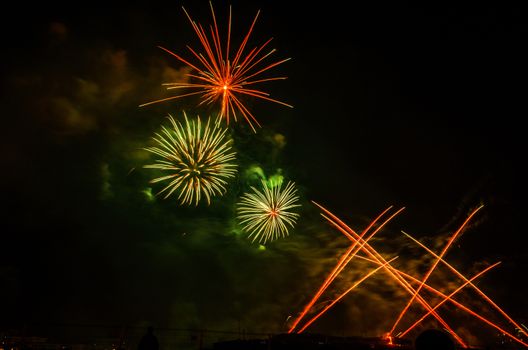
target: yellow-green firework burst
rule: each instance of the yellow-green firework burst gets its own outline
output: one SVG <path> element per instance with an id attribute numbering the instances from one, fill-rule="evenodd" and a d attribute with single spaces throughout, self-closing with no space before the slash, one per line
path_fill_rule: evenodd
<path id="1" fill-rule="evenodd" d="M 189 120 L 184 111 L 185 125 L 173 119 L 171 115 L 167 116 L 173 128 L 162 127 L 161 133 L 156 133 L 153 139 L 158 146 L 145 148 L 145 150 L 161 157 L 153 164 L 144 166 L 144 168 L 161 170 L 170 174 L 153 179 L 150 183 L 169 182 L 158 194 L 165 193 L 164 199 L 170 197 L 174 192 L 178 192 L 178 199 L 181 204 L 193 204 L 198 205 L 202 197 L 206 198 L 207 203 L 210 204 L 211 198 L 217 195 L 223 195 L 226 191 L 227 180 L 236 174 L 235 153 L 231 147 L 231 141 L 226 136 L 227 129 L 222 128 L 217 125 L 212 125 L 209 118 L 204 127 L 199 117 L 195 120 Z"/>
<path id="2" fill-rule="evenodd" d="M 253 237 L 252 242 L 258 239 L 259 243 L 264 244 L 268 241 L 287 236 L 289 227 L 293 228 L 300 214 L 293 213 L 292 209 L 301 205 L 297 204 L 300 197 L 296 196 L 297 190 L 293 182 L 289 182 L 283 190 L 281 183 L 273 185 L 262 181 L 262 192 L 251 185 L 252 192 L 247 193 L 242 196 L 237 207 L 237 217 L 245 232 L 249 233 L 248 239 Z"/>

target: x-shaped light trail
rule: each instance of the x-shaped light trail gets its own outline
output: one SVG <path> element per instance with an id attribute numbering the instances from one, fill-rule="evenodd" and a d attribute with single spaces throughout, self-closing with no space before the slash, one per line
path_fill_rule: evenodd
<path id="1" fill-rule="evenodd" d="M 382 222 L 373 230 L 376 225 L 392 208 L 392 206 L 386 209 L 368 225 L 364 231 L 358 234 L 340 219 L 318 203 L 312 202 L 323 211 L 321 215 L 351 241 L 351 245 L 341 257 L 336 265 L 312 298 L 291 324 L 288 333 L 301 333 L 345 296 L 378 271 L 383 270 L 403 288 L 411 297 L 398 316 L 391 329 L 386 336 L 387 340 L 392 340 L 396 329 L 414 301 L 418 302 L 426 312 L 404 331 L 397 333 L 397 336 L 403 338 L 426 318 L 431 315 L 444 327 L 463 348 L 469 347 L 464 341 L 447 323 L 436 311 L 439 307 L 448 302 L 471 315 L 502 333 L 516 342 L 528 347 L 528 342 L 512 334 L 493 322 L 453 298 L 459 292 L 464 288 L 469 286 L 473 289 L 490 305 L 497 311 L 512 325 L 527 337 L 528 333 L 480 289 L 472 282 L 501 263 L 497 262 L 487 267 L 470 278 L 467 278 L 444 259 L 448 250 L 482 206 L 473 210 L 463 223 L 451 236 L 441 252 L 437 254 L 413 237 L 402 231 L 403 234 L 421 247 L 434 258 L 434 262 L 421 280 L 390 265 L 397 257 L 386 260 L 368 241 L 390 221 L 405 208 L 399 209 Z M 299 325 L 320 297 L 354 257 L 365 260 L 378 266 L 366 274 L 309 320 L 301 328 Z M 464 281 L 461 285 L 447 295 L 426 283 L 440 262 L 444 265 L 459 278 Z M 435 306 L 431 306 L 419 292 L 426 290 L 441 298 Z"/>

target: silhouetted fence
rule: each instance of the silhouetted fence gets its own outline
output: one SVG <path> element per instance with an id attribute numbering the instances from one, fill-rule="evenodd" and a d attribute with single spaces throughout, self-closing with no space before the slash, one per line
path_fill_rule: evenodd
<path id="1" fill-rule="evenodd" d="M 136 350 L 140 339 L 145 333 L 147 327 L 85 324 L 43 324 L 39 325 L 28 325 L 20 327 L 0 327 L 0 350 Z M 158 339 L 160 346 L 160 350 L 179 350 L 212 349 L 213 343 L 230 340 L 267 339 L 273 334 L 264 333 L 246 332 L 245 330 L 231 331 L 204 329 L 161 328 L 154 328 L 154 333 Z"/>

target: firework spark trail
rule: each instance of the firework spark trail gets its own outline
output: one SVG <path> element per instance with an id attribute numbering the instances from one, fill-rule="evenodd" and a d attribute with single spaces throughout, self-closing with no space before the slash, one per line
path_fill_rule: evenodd
<path id="1" fill-rule="evenodd" d="M 309 303 L 305 307 L 298 317 L 294 321 L 292 325 L 288 331 L 288 333 L 292 333 L 299 323 L 313 306 L 318 299 L 323 293 L 334 278 L 335 275 L 336 277 L 340 268 L 343 264 L 354 248 L 354 246 L 350 246 L 340 259 L 334 269 L 324 282 L 323 284 Z"/>
<path id="2" fill-rule="evenodd" d="M 190 204 L 194 201 L 197 206 L 203 194 L 210 205 L 211 197 L 221 195 L 226 192 L 227 179 L 233 177 L 236 172 L 236 165 L 232 162 L 235 158 L 235 152 L 231 152 L 230 140 L 226 140 L 227 129 L 210 126 L 210 119 L 203 128 L 199 117 L 194 121 L 189 121 L 184 111 L 185 127 L 180 123 L 175 121 L 169 114 L 169 119 L 172 125 L 171 129 L 162 126 L 162 133 L 156 133 L 153 139 L 159 146 L 144 149 L 149 152 L 158 155 L 161 159 L 156 160 L 156 164 L 147 165 L 143 168 L 155 169 L 169 171 L 169 175 L 156 178 L 149 182 L 156 183 L 168 180 L 170 181 L 159 193 L 167 192 L 164 198 L 168 198 L 174 191 L 179 190 L 178 198 L 181 204 Z"/>
<path id="3" fill-rule="evenodd" d="M 251 185 L 252 193 L 247 193 L 243 195 L 237 206 L 237 218 L 239 219 L 244 231 L 250 233 L 248 238 L 253 237 L 252 243 L 259 237 L 259 243 L 264 244 L 269 240 L 273 240 L 288 235 L 288 225 L 293 228 L 299 215 L 290 210 L 301 205 L 297 203 L 299 198 L 296 194 L 297 190 L 293 182 L 289 182 L 282 191 L 282 184 L 276 185 L 270 189 L 268 184 L 262 180 L 263 193 Z"/>
<path id="4" fill-rule="evenodd" d="M 452 236 L 446 245 L 443 249 L 439 256 L 434 262 L 424 277 L 422 283 L 417 289 L 415 295 L 412 296 L 405 307 L 400 314 L 389 332 L 390 335 L 392 335 L 401 320 L 420 291 L 423 286 L 430 276 L 438 264 L 440 260 L 446 253 L 449 248 L 454 241 L 462 231 L 464 227 L 468 224 L 471 219 L 483 206 L 480 206 L 472 212 L 456 232 Z"/>
<path id="5" fill-rule="evenodd" d="M 397 215 L 405 208 L 401 208 L 394 213 L 381 224 L 365 239 L 361 241 L 363 242 L 357 248 L 356 246 L 359 241 L 358 240 L 354 241 L 351 247 L 353 250 L 346 259 L 346 260 L 333 276 L 331 280 L 324 288 L 322 292 L 328 287 L 329 283 L 333 281 L 337 276 L 344 268 L 356 255 L 373 236 L 378 232 L 390 221 Z M 388 209 L 387 209 L 375 219 L 375 221 L 370 224 L 359 237 L 362 238 L 374 224 Z M 317 295 L 315 299 L 316 299 L 321 295 Z M 304 316 L 303 314 L 300 316 Z"/>
<path id="6" fill-rule="evenodd" d="M 524 330 L 504 311 L 490 298 L 480 289 L 473 283 L 469 283 L 470 288 L 471 287 L 480 295 L 491 305 L 505 317 L 512 325 L 521 331 L 524 335 L 528 336 L 528 333 Z M 410 235 L 403 231 L 400 231 L 405 235 L 420 246 L 425 249 L 428 253 L 432 255 L 438 259 L 438 255 L 426 246 L 416 239 Z M 450 269 L 454 273 L 459 277 L 465 281 L 469 280 L 457 270 L 453 266 L 443 259 L 440 258 L 440 261 Z"/>
<path id="7" fill-rule="evenodd" d="M 288 332 L 288 333 L 292 333 L 299 323 L 305 316 L 324 292 L 330 284 L 337 276 L 351 259 L 347 259 L 352 253 L 356 245 L 354 242 L 342 256 L 338 262 L 334 269 L 326 279 L 323 284 L 319 289 L 314 296 L 299 315 L 294 321 Z M 363 237 L 372 227 L 386 212 L 392 208 L 391 206 L 386 209 L 368 225 L 366 229 L 362 232 L 360 236 Z"/>
<path id="8" fill-rule="evenodd" d="M 455 306 L 473 316 L 492 327 L 496 329 L 501 333 L 509 337 L 513 340 L 527 347 L 528 347 L 528 343 L 527 343 L 513 335 L 488 319 L 478 313 L 452 298 L 448 298 L 449 301 L 455 305 Z M 433 293 L 443 298 L 447 298 L 445 294 L 435 288 L 432 287 L 427 284 L 424 284 L 424 288 Z M 418 284 L 422 281 L 400 270 L 394 269 L 401 275 L 413 282 Z M 379 265 L 381 265 L 380 262 L 364 256 L 358 255 L 357 257 L 366 261 Z"/>
<path id="9" fill-rule="evenodd" d="M 362 241 L 361 237 L 356 233 L 341 220 L 329 211 L 320 205 L 314 202 L 317 206 L 323 210 L 328 216 L 321 214 L 326 220 L 352 241 L 357 240 Z M 384 268 L 388 273 L 394 279 L 408 292 L 412 295 L 416 294 L 414 288 L 399 274 L 397 269 L 396 269 L 389 264 Z M 453 336 L 462 347 L 467 348 L 466 344 L 450 326 L 433 310 L 432 314 L 448 332 L 452 334 Z M 371 257 L 376 260 L 381 264 L 387 261 L 369 244 L 365 243 L 363 250 Z M 426 310 L 432 310 L 431 306 L 420 295 L 416 295 L 417 300 Z"/>
<path id="10" fill-rule="evenodd" d="M 297 333 L 301 333 L 307 328 L 321 316 L 332 307 L 340 300 L 350 292 L 360 285 L 363 282 L 374 274 L 382 268 L 394 261 L 398 257 L 394 257 L 382 265 L 379 266 L 375 269 L 371 271 L 353 284 L 350 288 L 337 297 L 333 302 L 328 305 L 321 311 L 306 323 Z"/>
<path id="11" fill-rule="evenodd" d="M 247 87 L 260 83 L 288 79 L 284 77 L 271 77 L 251 80 L 271 69 L 289 60 L 289 58 L 265 65 L 263 61 L 277 51 L 273 49 L 266 53 L 262 53 L 272 40 L 271 38 L 261 45 L 250 49 L 248 53 L 244 54 L 248 42 L 260 13 L 258 10 L 247 33 L 236 51 L 233 61 L 230 60 L 232 12 L 230 6 L 229 13 L 227 37 L 225 47 L 225 58 L 215 13 L 211 1 L 210 7 L 214 25 L 209 26 L 211 40 L 201 24 L 194 22 L 184 7 L 183 10 L 199 40 L 205 54 L 200 53 L 189 46 L 186 46 L 199 64 L 194 64 L 175 53 L 163 47 L 157 46 L 197 72 L 195 74 L 185 74 L 190 78 L 197 80 L 197 83 L 190 82 L 184 83 L 163 83 L 167 90 L 178 89 L 198 89 L 198 91 L 182 94 L 145 103 L 140 105 L 141 107 L 193 95 L 201 95 L 201 102 L 197 105 L 210 104 L 220 99 L 220 112 L 217 120 L 225 119 L 228 124 L 231 116 L 237 122 L 237 112 L 243 116 L 255 133 L 256 131 L 253 123 L 260 126 L 257 120 L 241 100 L 240 96 L 249 96 L 286 106 L 292 108 L 292 106 L 281 101 L 271 98 L 269 93 Z"/>
<path id="12" fill-rule="evenodd" d="M 497 266 L 502 262 L 498 262 L 490 266 L 489 266 L 465 282 L 459 287 L 452 292 L 436 305 L 431 309 L 434 311 L 450 299 L 457 293 L 473 281 L 488 271 Z M 429 311 L 425 314 L 412 325 L 405 331 L 398 336 L 403 337 L 426 318 L 426 317 L 430 315 L 431 311 Z"/>

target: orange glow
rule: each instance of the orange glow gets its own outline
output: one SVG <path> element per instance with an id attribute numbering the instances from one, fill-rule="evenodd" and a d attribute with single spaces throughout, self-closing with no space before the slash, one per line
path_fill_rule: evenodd
<path id="1" fill-rule="evenodd" d="M 301 333 L 321 316 L 334 305 L 351 291 L 361 284 L 361 283 L 367 279 L 379 270 L 384 267 L 388 264 L 396 259 L 398 257 L 394 257 L 383 265 L 381 265 L 364 276 L 350 287 L 350 288 L 343 293 L 331 303 L 328 305 L 321 311 L 305 324 L 297 333 Z"/>
<path id="2" fill-rule="evenodd" d="M 363 242 L 362 250 L 375 260 L 379 264 L 383 264 L 387 262 L 381 255 L 350 228 L 342 221 L 322 206 L 314 202 L 325 214 L 321 214 L 326 220 L 352 241 Z M 388 263 L 384 268 L 395 281 L 396 281 L 408 292 L 428 311 L 432 310 L 431 306 L 424 300 L 404 278 L 400 275 L 399 271 L 394 268 Z M 433 310 L 431 313 L 440 323 L 447 330 L 452 334 L 455 339 L 462 347 L 467 348 L 465 343 L 437 313 Z"/>
<path id="3" fill-rule="evenodd" d="M 357 243 L 358 242 L 354 242 L 342 256 L 333 270 L 330 274 L 325 280 L 322 285 L 319 289 L 314 296 L 299 315 L 294 321 L 288 332 L 288 333 L 292 333 L 299 323 L 313 306 L 319 298 L 324 292 L 331 283 L 350 261 L 353 257 L 353 251 Z M 360 235 L 362 237 L 367 233 L 380 218 L 392 208 L 392 206 L 390 206 L 374 219 Z M 374 232 L 374 234 L 378 231 L 381 227 Z"/>
<path id="4" fill-rule="evenodd" d="M 469 280 L 443 259 L 448 249 L 473 217 L 483 206 L 476 208 L 452 236 L 440 254 L 436 254 L 413 238 L 407 235 L 436 258 L 432 266 L 421 280 L 395 268 L 390 263 L 394 260 L 386 261 L 367 241 L 376 233 L 371 233 L 369 237 L 363 238 L 366 232 L 388 209 L 374 221 L 369 226 L 363 233 L 359 235 L 329 211 L 317 203 L 312 202 L 322 210 L 321 215 L 333 226 L 354 243 L 341 258 L 338 264 L 325 282 L 329 283 L 341 272 L 344 267 L 354 256 L 378 265 L 378 268 L 372 271 L 361 279 L 304 325 L 298 333 L 302 332 L 349 292 L 379 269 L 383 269 L 412 296 L 407 308 L 414 299 L 428 311 L 405 332 L 397 334 L 403 337 L 429 315 L 434 316 L 464 349 L 468 347 L 465 343 L 447 324 L 435 311 L 447 301 L 497 330 L 523 346 L 528 347 L 528 343 L 507 331 L 500 326 L 455 300 L 453 296 L 468 285 L 478 291 L 481 296 L 504 315 L 517 329 L 521 329 L 513 320 L 488 297 L 471 282 L 499 264 L 499 263 L 490 266 L 473 277 Z M 428 285 L 426 281 L 440 261 L 458 276 L 464 280 L 463 284 L 454 291 L 447 295 Z M 422 288 L 439 296 L 444 299 L 433 308 L 427 302 L 419 293 Z M 392 331 L 384 337 L 392 344 Z M 366 253 L 368 257 L 356 254 L 360 251 Z M 418 284 L 416 290 L 410 283 Z M 291 331 L 296 327 L 292 327 Z"/>
<path id="5" fill-rule="evenodd" d="M 480 295 L 491 305 L 505 317 L 512 325 L 518 329 L 524 334 L 528 336 L 528 333 L 520 326 L 504 311 L 494 302 L 482 291 L 478 287 L 472 283 L 469 283 L 470 288 L 471 287 Z M 402 233 L 412 240 L 427 251 L 429 253 L 435 257 L 440 258 L 435 253 L 426 246 L 410 235 L 402 231 Z M 467 278 L 446 261 L 444 259 L 440 259 L 440 261 L 459 277 L 465 281 L 468 281 Z"/>
<path id="6" fill-rule="evenodd" d="M 269 93 L 247 87 L 260 83 L 287 79 L 284 77 L 274 77 L 255 79 L 259 75 L 289 60 L 289 58 L 266 65 L 262 62 L 277 50 L 273 49 L 265 53 L 263 51 L 273 39 L 270 39 L 260 46 L 252 49 L 245 53 L 248 41 L 260 13 L 258 10 L 246 35 L 237 50 L 233 59 L 230 58 L 231 34 L 231 7 L 229 12 L 228 29 L 224 50 L 220 37 L 218 25 L 212 4 L 210 3 L 213 22 L 208 36 L 202 25 L 193 21 L 187 11 L 183 9 L 197 36 L 205 53 L 198 52 L 188 46 L 187 47 L 196 61 L 194 64 L 175 53 L 163 47 L 158 47 L 193 69 L 195 73 L 186 74 L 197 82 L 179 83 L 180 82 L 162 84 L 169 90 L 176 89 L 195 89 L 196 91 L 165 98 L 141 104 L 141 107 L 193 95 L 200 95 L 201 101 L 199 105 L 213 103 L 220 99 L 220 111 L 218 117 L 229 123 L 231 116 L 237 122 L 237 114 L 242 115 L 255 132 L 254 124 L 261 126 L 254 116 L 241 101 L 240 97 L 249 96 L 283 105 L 292 108 L 289 104 L 271 98 Z"/>
<path id="7" fill-rule="evenodd" d="M 491 321 L 452 298 L 448 298 L 448 300 L 461 310 L 465 311 L 471 315 L 477 318 L 483 322 L 496 329 L 501 333 L 509 337 L 513 340 L 527 347 L 528 347 L 528 343 L 525 342 L 510 333 Z M 424 283 L 424 288 L 431 292 L 443 298 L 447 298 L 447 296 L 441 292 L 434 288 Z M 421 281 L 414 277 L 402 271 L 395 269 L 398 273 L 411 281 L 416 283 L 420 283 Z M 380 265 L 378 261 L 359 255 L 357 257 L 364 260 Z"/>
<path id="8" fill-rule="evenodd" d="M 398 317 L 389 333 L 392 334 L 403 317 L 418 294 L 423 286 L 430 276 L 436 267 L 443 256 L 444 256 L 451 245 L 471 219 L 483 206 L 480 206 L 472 212 L 456 232 L 452 236 L 440 254 L 436 259 L 424 277 L 421 283 L 414 294 L 409 301 Z"/>
<path id="9" fill-rule="evenodd" d="M 388 333 L 387 333 L 384 338 L 385 338 L 386 342 L 387 340 L 388 345 L 394 345 L 393 342 L 393 337 Z"/>
<path id="10" fill-rule="evenodd" d="M 434 311 L 462 289 L 467 285 L 471 283 L 474 280 L 493 268 L 500 264 L 500 262 L 496 262 L 498 263 L 493 264 L 477 274 L 469 280 L 468 280 L 463 284 L 452 292 L 452 293 L 447 296 L 432 309 Z M 419 319 L 405 331 L 398 336 L 403 337 L 415 327 L 428 316 L 432 312 L 430 311 L 423 316 Z"/>

